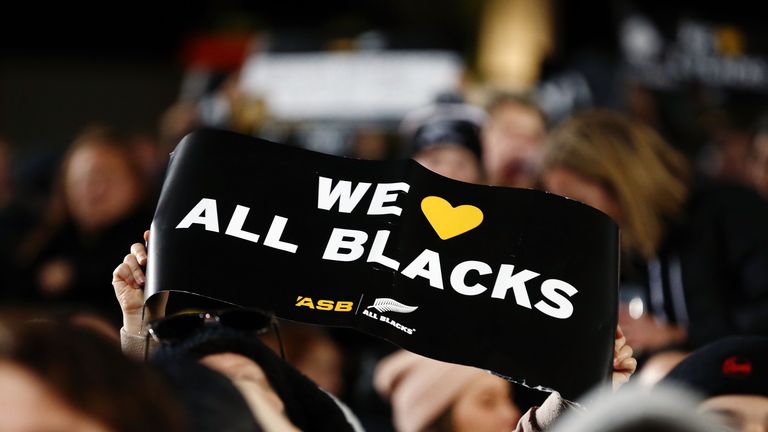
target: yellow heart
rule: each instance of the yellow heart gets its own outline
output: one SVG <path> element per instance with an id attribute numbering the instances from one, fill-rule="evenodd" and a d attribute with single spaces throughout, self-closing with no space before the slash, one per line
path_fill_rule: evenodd
<path id="1" fill-rule="evenodd" d="M 434 196 L 427 196 L 421 202 L 421 207 L 422 211 L 435 231 L 442 240 L 446 240 L 464 233 L 473 229 L 480 225 L 483 220 L 483 212 L 477 207 L 470 205 L 461 205 L 457 207 L 453 207 L 448 201 L 440 197 Z"/>

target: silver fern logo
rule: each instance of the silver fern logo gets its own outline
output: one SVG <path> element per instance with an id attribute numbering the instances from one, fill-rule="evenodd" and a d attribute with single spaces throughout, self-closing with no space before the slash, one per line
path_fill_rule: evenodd
<path id="1" fill-rule="evenodd" d="M 377 298 L 372 305 L 367 307 L 367 309 L 376 309 L 380 313 L 392 312 L 401 313 L 410 313 L 418 309 L 418 306 L 409 306 L 390 298 Z"/>

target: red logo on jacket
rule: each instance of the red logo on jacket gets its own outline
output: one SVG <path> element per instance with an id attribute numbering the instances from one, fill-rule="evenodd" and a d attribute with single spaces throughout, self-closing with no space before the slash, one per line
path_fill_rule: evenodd
<path id="1" fill-rule="evenodd" d="M 745 377 L 751 374 L 752 370 L 752 362 L 746 359 L 741 358 L 737 356 L 730 356 L 723 362 L 722 369 L 724 376 L 732 376 Z"/>

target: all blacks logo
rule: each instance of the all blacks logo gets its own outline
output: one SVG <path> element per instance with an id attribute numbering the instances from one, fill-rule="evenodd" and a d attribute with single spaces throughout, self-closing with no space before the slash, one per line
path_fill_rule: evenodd
<path id="1" fill-rule="evenodd" d="M 374 303 L 362 311 L 363 315 L 375 320 L 381 321 L 391 325 L 401 331 L 410 335 L 414 333 L 415 329 L 406 326 L 383 314 L 390 312 L 405 314 L 410 313 L 418 309 L 418 306 L 408 306 L 390 298 L 377 298 Z"/>

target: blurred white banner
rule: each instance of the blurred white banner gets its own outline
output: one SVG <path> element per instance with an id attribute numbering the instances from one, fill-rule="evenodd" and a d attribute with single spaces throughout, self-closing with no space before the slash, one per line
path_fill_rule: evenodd
<path id="1" fill-rule="evenodd" d="M 443 51 L 378 51 L 351 53 L 289 53 L 281 54 L 269 53 L 252 56 L 243 67 L 240 85 L 246 94 L 264 99 L 271 115 L 278 120 L 286 121 L 309 120 L 350 120 L 399 119 L 412 110 L 433 102 L 438 94 L 450 91 L 456 91 L 459 87 L 463 71 L 462 61 L 455 53 Z"/>

